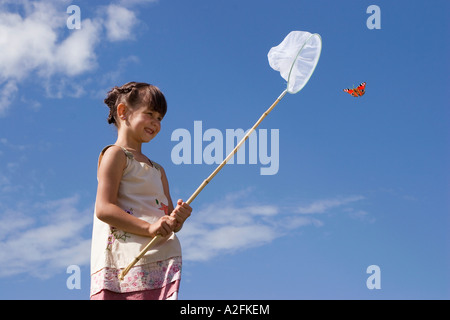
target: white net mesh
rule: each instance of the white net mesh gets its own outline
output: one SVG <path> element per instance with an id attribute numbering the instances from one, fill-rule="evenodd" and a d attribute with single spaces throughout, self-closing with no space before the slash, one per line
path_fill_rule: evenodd
<path id="1" fill-rule="evenodd" d="M 275 70 L 279 71 L 281 75 L 287 82 L 287 91 L 292 94 L 299 92 L 306 84 L 314 71 L 320 56 L 322 46 L 321 37 L 317 34 L 312 34 L 308 32 L 300 31 L 291 31 L 278 46 L 271 48 L 268 54 L 269 65 Z"/>

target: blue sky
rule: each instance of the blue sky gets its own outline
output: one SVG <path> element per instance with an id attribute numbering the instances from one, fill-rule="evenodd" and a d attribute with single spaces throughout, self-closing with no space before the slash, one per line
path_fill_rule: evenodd
<path id="1" fill-rule="evenodd" d="M 210 128 L 222 133 L 225 145 L 226 129 L 248 129 L 287 86 L 285 80 L 268 65 L 267 52 L 294 29 L 319 33 L 324 43 L 320 61 L 309 83 L 296 95 L 288 94 L 258 128 L 267 130 L 267 140 L 257 131 L 260 141 L 270 141 L 272 130 L 279 130 L 278 154 L 271 142 L 266 147 L 280 160 L 276 174 L 261 176 L 262 159 L 251 165 L 248 153 L 244 164 L 227 164 L 192 204 L 194 212 L 179 235 L 183 247 L 184 261 L 180 299 L 450 299 L 449 176 L 449 133 L 448 88 L 449 84 L 448 1 L 423 1 L 298 1 L 290 0 L 270 1 L 144 0 L 122 1 L 0 1 L 0 262 L 0 299 L 89 299 L 89 261 L 98 154 L 103 147 L 115 141 L 117 131 L 106 122 L 108 112 L 103 100 L 109 88 L 134 80 L 155 84 L 165 93 L 169 108 L 159 136 L 142 149 L 151 159 L 163 165 L 169 177 L 172 199 L 187 199 L 217 165 L 213 164 L 175 164 L 171 154 L 178 142 L 170 138 L 176 129 L 186 129 L 194 139 L 194 121 L 201 121 L 203 134 Z M 74 3 L 81 9 L 81 29 L 68 29 L 66 8 Z M 67 289 L 68 266 L 79 265 L 81 289 Z M 365 11 L 372 4 L 380 8 L 381 29 L 369 29 L 365 23 L 372 14 Z M 367 289 L 368 266 L 378 265 L 381 289 Z M 357 99 L 342 90 L 366 81 L 366 95 Z M 211 143 L 203 140 L 202 151 Z"/>

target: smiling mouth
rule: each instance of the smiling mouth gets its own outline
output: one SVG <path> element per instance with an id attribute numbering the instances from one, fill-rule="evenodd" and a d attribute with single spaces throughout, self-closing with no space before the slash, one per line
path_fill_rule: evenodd
<path id="1" fill-rule="evenodd" d="M 149 128 L 145 128 L 145 130 L 148 134 L 153 135 L 155 131 Z"/>

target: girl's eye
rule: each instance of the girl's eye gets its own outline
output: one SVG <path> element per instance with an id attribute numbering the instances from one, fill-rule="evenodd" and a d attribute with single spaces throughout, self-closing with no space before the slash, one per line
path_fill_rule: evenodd
<path id="1" fill-rule="evenodd" d="M 162 117 L 157 117 L 157 120 L 161 122 L 163 119 Z M 152 118 L 153 116 L 153 112 L 148 112 L 147 114 L 151 116 Z"/>

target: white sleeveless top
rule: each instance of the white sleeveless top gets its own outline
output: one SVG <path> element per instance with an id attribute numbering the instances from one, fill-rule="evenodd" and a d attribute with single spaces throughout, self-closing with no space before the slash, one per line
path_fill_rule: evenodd
<path id="1" fill-rule="evenodd" d="M 122 148 L 127 157 L 127 163 L 120 183 L 118 195 L 118 206 L 130 214 L 149 223 L 153 223 L 166 214 L 168 202 L 163 190 L 159 165 L 154 163 L 152 165 L 135 160 L 132 153 Z M 137 235 L 114 228 L 98 219 L 94 213 L 93 232 L 91 254 L 91 275 L 105 268 L 121 269 L 127 267 L 148 243 L 152 238 Z M 162 261 L 174 257 L 181 256 L 181 248 L 177 235 L 173 234 L 161 239 L 137 262 L 136 266 Z M 99 164 L 105 151 L 110 146 L 106 146 L 102 151 L 99 158 Z"/>

